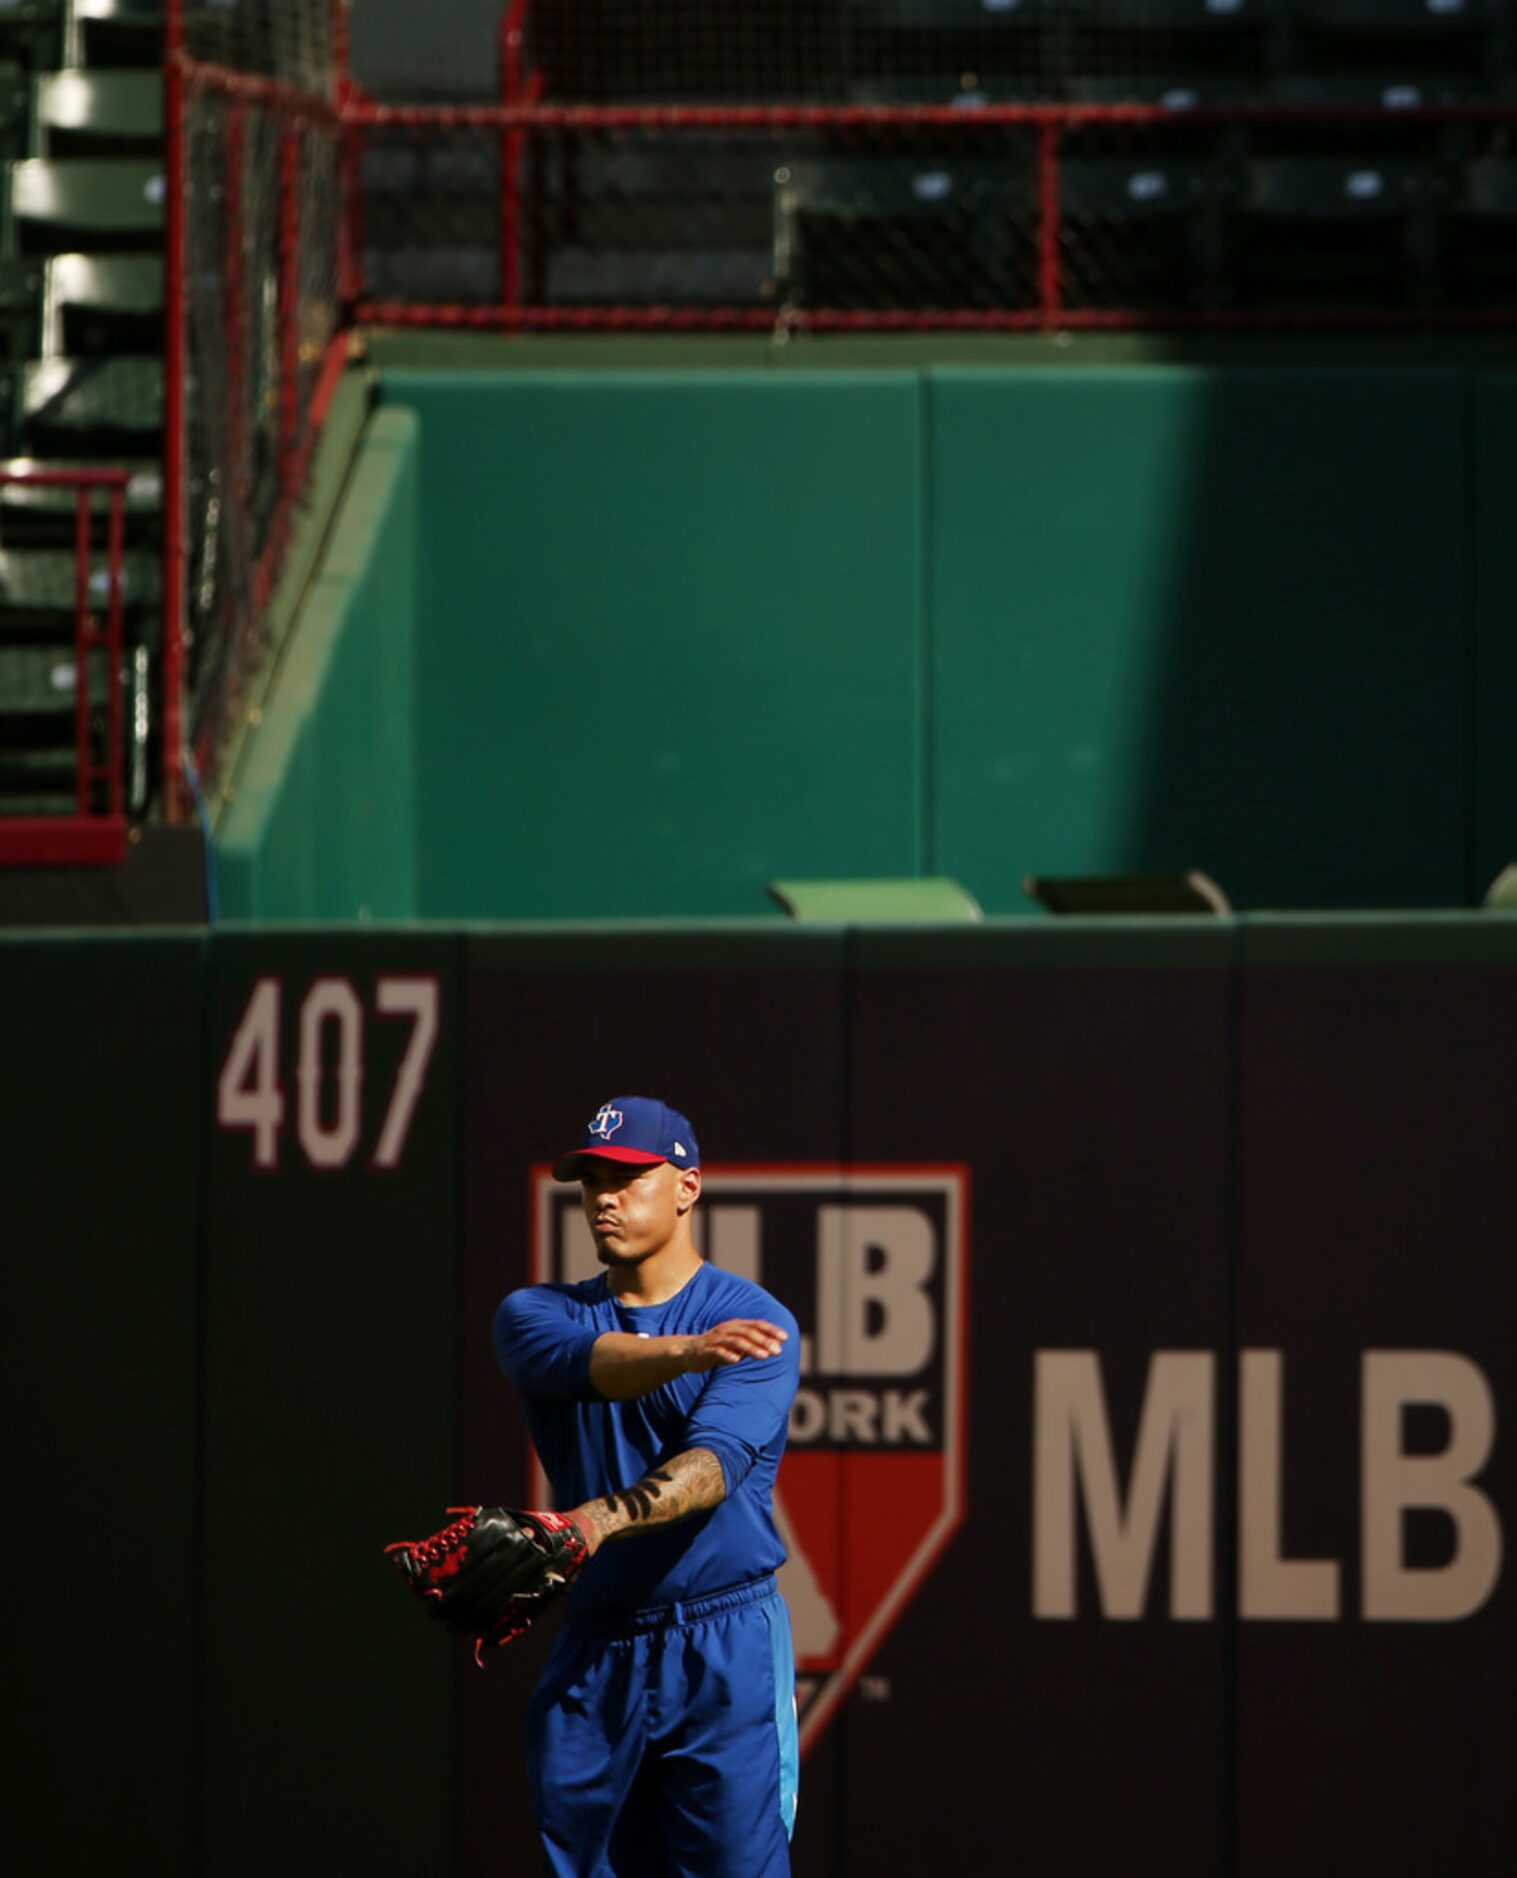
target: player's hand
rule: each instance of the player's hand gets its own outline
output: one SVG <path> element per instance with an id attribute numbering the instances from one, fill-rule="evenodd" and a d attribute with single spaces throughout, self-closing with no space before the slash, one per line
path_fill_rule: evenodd
<path id="1" fill-rule="evenodd" d="M 700 1372 L 735 1364 L 747 1358 L 764 1359 L 779 1355 L 789 1334 L 782 1328 L 764 1320 L 737 1319 L 727 1321 L 689 1340 L 684 1356 L 684 1366 L 688 1372 Z"/>

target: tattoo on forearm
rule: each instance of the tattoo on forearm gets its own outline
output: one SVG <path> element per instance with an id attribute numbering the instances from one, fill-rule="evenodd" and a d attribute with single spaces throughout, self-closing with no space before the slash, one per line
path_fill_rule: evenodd
<path id="1" fill-rule="evenodd" d="M 621 1512 L 627 1520 L 634 1523 L 647 1520 L 653 1513 L 656 1503 L 662 1499 L 664 1487 L 671 1484 L 671 1476 L 667 1467 L 652 1471 L 637 1484 L 606 1497 L 611 1507 Z"/>
<path id="2" fill-rule="evenodd" d="M 644 1528 L 672 1524 L 718 1505 L 725 1496 L 725 1480 L 718 1457 L 708 1450 L 697 1448 L 686 1451 L 652 1471 L 635 1484 L 596 1501 L 594 1510 L 605 1537 L 625 1536 Z"/>

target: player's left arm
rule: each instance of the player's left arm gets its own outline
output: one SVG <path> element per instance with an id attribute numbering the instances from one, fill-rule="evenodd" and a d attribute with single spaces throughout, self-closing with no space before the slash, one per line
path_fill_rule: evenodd
<path id="1" fill-rule="evenodd" d="M 696 1446 L 660 1463 L 636 1483 L 573 1509 L 569 1516 L 584 1534 L 591 1553 L 607 1540 L 630 1538 L 677 1523 L 720 1505 L 727 1495 L 726 1476 L 716 1453 Z"/>

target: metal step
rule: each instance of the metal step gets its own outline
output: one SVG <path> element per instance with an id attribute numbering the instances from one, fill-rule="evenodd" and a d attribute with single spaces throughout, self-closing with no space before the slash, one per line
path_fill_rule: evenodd
<path id="1" fill-rule="evenodd" d="M 163 361 L 158 355 L 119 355 L 92 359 L 57 358 L 29 361 L 22 369 L 19 422 L 30 454 L 71 458 L 123 455 L 142 457 L 159 454 L 162 439 Z"/>

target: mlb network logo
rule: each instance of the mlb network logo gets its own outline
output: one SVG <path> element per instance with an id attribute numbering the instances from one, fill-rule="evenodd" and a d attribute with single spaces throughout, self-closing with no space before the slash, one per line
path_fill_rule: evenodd
<path id="1" fill-rule="evenodd" d="M 801 1377 L 774 1509 L 789 1558 L 780 1576 L 795 1630 L 802 1749 L 816 1739 L 912 1598 L 965 1515 L 968 1170 L 959 1167 L 707 1166 L 695 1218 L 697 1243 L 710 1262 L 761 1284 L 793 1310 L 801 1329 Z M 552 1182 L 546 1168 L 534 1170 L 533 1281 L 577 1282 L 601 1270 L 576 1189 Z"/>

